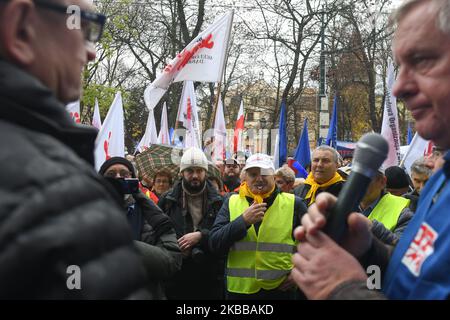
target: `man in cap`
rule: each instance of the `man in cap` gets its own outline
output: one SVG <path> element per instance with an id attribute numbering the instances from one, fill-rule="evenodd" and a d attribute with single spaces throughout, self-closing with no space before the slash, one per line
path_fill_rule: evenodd
<path id="1" fill-rule="evenodd" d="M 181 179 L 175 183 L 172 189 L 162 196 L 158 204 L 174 223 L 179 245 L 183 255 L 182 269 L 176 275 L 167 285 L 167 299 L 219 299 L 223 297 L 221 284 L 219 259 L 211 254 L 208 246 L 209 234 L 217 213 L 222 205 L 222 198 L 212 184 L 207 180 L 208 162 L 204 153 L 199 148 L 190 148 L 185 151 L 181 159 L 180 166 Z"/>
<path id="2" fill-rule="evenodd" d="M 238 194 L 231 195 L 226 201 L 218 214 L 210 235 L 210 245 L 212 250 L 220 254 L 228 254 L 226 270 L 228 299 L 291 299 L 295 297 L 295 292 L 290 274 L 292 267 L 291 257 L 295 249 L 295 241 L 293 237 L 293 229 L 300 224 L 301 217 L 306 211 L 306 207 L 302 200 L 292 194 L 281 192 L 276 186 L 274 176 L 275 171 L 273 163 L 270 157 L 264 154 L 256 154 L 249 157 L 244 168 L 244 182 L 241 187 Z"/>
<path id="3" fill-rule="evenodd" d="M 148 284 L 148 288 L 151 293 L 153 298 L 158 300 L 165 299 L 164 289 L 162 285 L 162 281 L 173 276 L 181 267 L 182 259 L 175 232 L 172 222 L 153 201 L 146 197 L 139 189 L 133 165 L 130 161 L 122 157 L 112 157 L 104 162 L 99 170 L 99 174 L 107 178 L 116 189 L 123 199 L 124 212 L 131 228 L 131 232 L 135 245 L 140 252 L 144 262 L 149 280 Z"/>
<path id="4" fill-rule="evenodd" d="M 407 193 L 411 190 L 409 177 L 407 173 L 404 169 L 399 166 L 392 166 L 385 169 L 386 185 L 386 191 L 392 194 L 397 196 L 401 196 Z"/>
<path id="5" fill-rule="evenodd" d="M 227 193 L 234 192 L 238 192 L 240 185 L 241 182 L 239 176 L 240 178 L 240 172 L 241 172 L 239 164 L 236 158 L 229 158 L 224 161 L 223 179 L 222 177 L 224 192 Z"/>

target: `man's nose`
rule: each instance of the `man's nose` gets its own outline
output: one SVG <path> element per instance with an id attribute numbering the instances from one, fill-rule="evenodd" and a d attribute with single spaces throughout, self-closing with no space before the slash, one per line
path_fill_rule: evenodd
<path id="1" fill-rule="evenodd" d="M 418 92 L 418 88 L 413 76 L 410 71 L 406 68 L 401 67 L 398 74 L 392 90 L 394 96 L 400 99 L 406 99 L 414 95 Z"/>

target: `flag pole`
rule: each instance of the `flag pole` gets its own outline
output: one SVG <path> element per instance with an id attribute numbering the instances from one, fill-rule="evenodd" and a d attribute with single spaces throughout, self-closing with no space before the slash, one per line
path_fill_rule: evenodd
<path id="1" fill-rule="evenodd" d="M 227 43 L 225 53 L 226 51 L 226 58 L 221 68 L 222 69 L 219 74 L 221 74 L 220 79 L 221 81 L 218 82 L 218 87 L 216 96 L 215 103 L 211 125 L 213 128 L 216 115 L 221 92 L 222 81 L 224 77 L 224 74 L 225 66 L 227 63 L 228 59 L 228 55 L 230 39 L 231 31 L 233 23 L 234 15 L 234 9 L 232 9 L 231 12 L 231 20 L 229 24 L 229 28 L 227 33 L 228 35 Z"/>

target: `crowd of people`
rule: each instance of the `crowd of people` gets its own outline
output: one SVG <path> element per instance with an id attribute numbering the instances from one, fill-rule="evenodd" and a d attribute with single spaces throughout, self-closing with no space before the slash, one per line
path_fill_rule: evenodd
<path id="1" fill-rule="evenodd" d="M 448 299 L 450 295 L 449 259 L 450 239 L 450 219 L 446 214 L 450 201 L 450 154 L 445 153 L 450 147 L 450 1 L 408 0 L 392 18 L 396 26 L 393 51 L 400 70 L 393 94 L 405 102 L 416 121 L 416 131 L 436 144 L 432 155 L 415 160 L 410 177 L 402 167 L 380 168 L 374 177 L 356 212 L 348 217 L 348 233 L 339 245 L 323 232 L 329 210 L 335 203 L 353 167 L 347 158 L 344 163 L 338 151 L 328 146 L 319 146 L 312 152 L 310 172 L 306 179 L 298 179 L 288 164 L 276 169 L 270 156 L 258 153 L 243 159 L 235 156 L 213 165 L 199 148 L 184 149 L 176 176 L 164 167 L 151 172 L 137 172 L 133 157 L 111 157 L 96 172 L 93 167 L 93 153 L 96 129 L 75 124 L 64 109 L 64 104 L 79 98 L 81 87 L 80 72 L 86 63 L 95 59 L 94 42 L 99 40 L 105 20 L 87 0 L 70 0 L 88 14 L 90 21 L 77 30 L 64 29 L 65 15 L 60 11 L 68 6 L 67 0 L 55 0 L 50 6 L 41 1 L 21 0 L 0 1 L 0 138 L 3 169 L 0 174 L 0 298 L 63 299 L 279 300 L 322 299 Z M 373 265 L 382 269 L 383 285 L 377 291 L 367 287 L 366 267 Z M 67 286 L 68 268 L 75 265 L 82 269 L 80 289 Z M 216 165 L 220 178 L 210 168 Z"/>

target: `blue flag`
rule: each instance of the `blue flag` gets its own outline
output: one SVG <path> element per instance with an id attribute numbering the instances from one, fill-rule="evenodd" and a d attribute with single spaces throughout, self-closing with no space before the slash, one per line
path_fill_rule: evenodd
<path id="1" fill-rule="evenodd" d="M 287 131 L 286 124 L 287 126 L 286 117 L 286 110 L 285 101 L 283 101 L 281 105 L 280 119 L 279 124 L 279 159 L 278 166 L 280 167 L 287 162 Z"/>
<path id="2" fill-rule="evenodd" d="M 409 121 L 408 124 L 407 139 L 407 145 L 410 145 L 413 138 L 413 134 L 412 129 Z"/>
<path id="3" fill-rule="evenodd" d="M 311 157 L 309 141 L 308 130 L 308 120 L 309 119 L 305 118 L 304 123 L 302 134 L 294 156 L 294 159 L 304 168 L 306 168 L 311 162 Z"/>
<path id="4" fill-rule="evenodd" d="M 327 137 L 326 142 L 325 144 L 332 147 L 336 149 L 337 145 L 337 107 L 338 103 L 337 101 L 337 97 L 335 94 L 333 108 L 333 112 L 329 129 Z"/>

